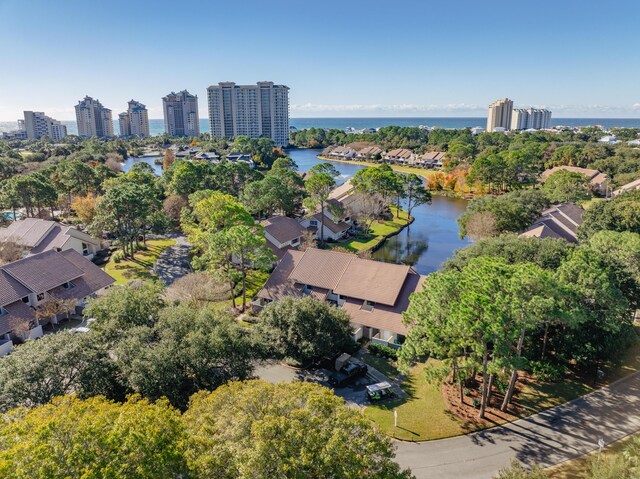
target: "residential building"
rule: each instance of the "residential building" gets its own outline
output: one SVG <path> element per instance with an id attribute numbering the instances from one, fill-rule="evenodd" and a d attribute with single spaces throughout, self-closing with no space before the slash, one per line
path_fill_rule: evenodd
<path id="1" fill-rule="evenodd" d="M 366 161 L 379 160 L 382 156 L 383 150 L 377 146 L 368 146 L 358 151 L 356 155 L 356 160 Z"/>
<path id="2" fill-rule="evenodd" d="M 609 178 L 606 174 L 594 169 L 590 169 L 570 166 L 559 166 L 548 169 L 543 172 L 540 177 L 542 182 L 544 183 L 550 175 L 560 170 L 563 170 L 581 174 L 588 179 L 592 190 L 600 195 L 607 196 L 609 191 Z"/>
<path id="3" fill-rule="evenodd" d="M 222 82 L 217 85 L 213 85 L 208 88 L 209 119 L 211 136 L 215 137 L 232 139 L 238 136 L 247 136 L 251 138 L 271 138 L 275 145 L 284 147 L 289 144 L 289 87 L 265 81 L 259 82 L 255 85 L 237 85 L 233 82 Z"/>
<path id="4" fill-rule="evenodd" d="M 606 144 L 615 144 L 620 143 L 620 140 L 615 137 L 615 135 L 608 135 L 599 139 L 598 142 Z"/>
<path id="5" fill-rule="evenodd" d="M 446 158 L 446 153 L 444 152 L 434 151 L 436 152 L 426 152 L 415 161 L 416 166 L 421 166 L 425 168 L 434 169 L 441 169 L 443 166 L 443 162 Z"/>
<path id="6" fill-rule="evenodd" d="M 375 343 L 397 348 L 401 345 L 408 330 L 402 321 L 402 312 L 408 308 L 410 295 L 421 288 L 424 278 L 408 266 L 361 259 L 357 255 L 313 248 L 309 248 L 304 252 L 292 250 L 286 252 L 253 303 L 257 310 L 272 302 L 288 296 L 299 297 L 311 296 L 320 300 L 327 301 L 345 310 L 350 315 L 354 341 L 366 337 Z"/>
<path id="7" fill-rule="evenodd" d="M 528 229 L 519 236 L 524 237 L 549 238 L 558 238 L 573 243 L 578 243 L 577 230 L 582 223 L 582 218 L 584 211 L 580 206 L 572 203 L 562 203 L 564 204 L 555 205 L 543 211 L 540 218 Z"/>
<path id="8" fill-rule="evenodd" d="M 42 112 L 24 111 L 24 118 L 23 129 L 26 133 L 27 139 L 39 139 L 43 137 L 48 137 L 57 142 L 67 136 L 67 127 L 59 121 L 49 117 Z"/>
<path id="9" fill-rule="evenodd" d="M 511 130 L 534 130 L 547 129 L 550 127 L 551 113 L 548 109 L 543 109 L 527 108 L 529 109 L 514 109 L 512 113 L 511 126 Z"/>
<path id="10" fill-rule="evenodd" d="M 382 158 L 387 162 L 404 164 L 410 162 L 414 155 L 412 151 L 408 149 L 400 148 L 402 149 L 395 149 L 388 152 Z"/>
<path id="11" fill-rule="evenodd" d="M 27 139 L 27 133 L 25 127 L 25 123 L 23 119 L 17 119 L 17 129 L 7 132 L 2 133 L 2 139 L 8 139 L 23 140 Z"/>
<path id="12" fill-rule="evenodd" d="M 486 129 L 482 127 L 477 126 L 470 129 L 470 130 L 473 135 L 477 135 L 485 132 L 486 130 Z"/>
<path id="13" fill-rule="evenodd" d="M 626 184 L 621 187 L 613 192 L 613 196 L 617 196 L 625 192 L 635 190 L 640 190 L 640 178 L 636 180 Z"/>
<path id="14" fill-rule="evenodd" d="M 178 93 L 172 92 L 163 98 L 163 109 L 164 115 L 165 133 L 175 137 L 192 136 L 199 136 L 200 132 L 197 95 L 190 94 L 186 89 Z"/>
<path id="15" fill-rule="evenodd" d="M 255 168 L 255 163 L 249 154 L 242 153 L 238 152 L 232 152 L 224 156 L 226 160 L 233 162 L 243 162 L 248 164 L 251 168 Z"/>
<path id="16" fill-rule="evenodd" d="M 95 254 L 102 249 L 101 241 L 71 226 L 52 221 L 35 218 L 26 218 L 12 222 L 7 228 L 0 228 L 0 244 L 8 242 L 16 243 L 24 248 L 27 255 L 32 255 L 51 250 L 60 251 L 73 250 L 91 260 Z"/>
<path id="17" fill-rule="evenodd" d="M 145 105 L 132 99 L 132 100 L 128 102 L 128 107 L 127 111 L 119 114 L 120 136 L 127 137 L 138 137 L 142 138 L 150 136 L 149 129 L 148 111 Z"/>
<path id="18" fill-rule="evenodd" d="M 55 324 L 63 317 L 81 312 L 88 298 L 99 294 L 114 283 L 114 279 L 93 263 L 73 250 L 58 251 L 48 250 L 11 263 L 0 266 L 0 355 L 10 352 L 16 339 L 21 341 L 42 336 L 42 326 L 50 323 Z M 70 310 L 48 318 L 39 318 L 36 314 L 38 307 L 50 300 L 66 301 Z"/>
<path id="19" fill-rule="evenodd" d="M 505 131 L 510 128 L 511 124 L 513 105 L 513 101 L 507 98 L 493 102 L 489 105 L 488 112 L 487 126 L 486 131 L 488 132 Z"/>
<path id="20" fill-rule="evenodd" d="M 80 100 L 75 109 L 78 132 L 79 137 L 91 137 L 106 138 L 114 136 L 113 127 L 112 113 L 110 109 L 106 108 L 97 100 L 87 96 L 82 100 Z"/>
<path id="21" fill-rule="evenodd" d="M 351 160 L 355 158 L 357 153 L 353 148 L 340 146 L 332 146 L 323 150 L 322 155 L 331 158 L 339 159 L 344 160 Z"/>
<path id="22" fill-rule="evenodd" d="M 267 245 L 272 251 L 278 259 L 282 258 L 286 252 L 292 249 L 298 249 L 301 243 L 306 230 L 298 220 L 284 216 L 273 216 L 261 223 L 264 228 L 264 232 Z"/>

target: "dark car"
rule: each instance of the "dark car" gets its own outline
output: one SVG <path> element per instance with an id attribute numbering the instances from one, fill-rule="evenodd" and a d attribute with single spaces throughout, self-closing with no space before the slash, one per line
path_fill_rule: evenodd
<path id="1" fill-rule="evenodd" d="M 367 374 L 368 368 L 366 364 L 362 363 L 348 362 L 340 370 L 329 377 L 329 383 L 336 387 L 343 387 L 350 384 L 358 378 L 365 376 Z"/>

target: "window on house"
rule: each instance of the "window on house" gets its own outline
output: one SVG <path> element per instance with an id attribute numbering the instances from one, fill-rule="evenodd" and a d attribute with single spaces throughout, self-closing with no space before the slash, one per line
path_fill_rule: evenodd
<path id="1" fill-rule="evenodd" d="M 82 245 L 82 251 L 85 256 L 89 254 L 89 249 L 88 244 L 83 242 Z"/>
<path id="2" fill-rule="evenodd" d="M 65 289 L 70 289 L 74 287 L 75 285 L 71 282 L 70 281 L 65 283 L 64 282 L 63 287 Z"/>
<path id="3" fill-rule="evenodd" d="M 43 294 L 45 293 L 42 293 L 38 294 L 36 298 L 37 298 L 37 301 L 41 301 L 43 300 L 45 295 Z"/>
<path id="4" fill-rule="evenodd" d="M 29 302 L 29 297 L 27 296 L 25 297 L 23 297 L 22 300 L 23 303 L 28 304 Z"/>
<path id="5" fill-rule="evenodd" d="M 318 224 L 318 221 L 316 220 L 310 220 L 310 225 L 315 226 L 319 225 Z"/>
<path id="6" fill-rule="evenodd" d="M 9 314 L 7 310 L 3 307 L 0 307 L 0 317 L 5 316 Z"/>
<path id="7" fill-rule="evenodd" d="M 300 240 L 300 238 L 296 238 L 291 241 L 292 246 L 293 245 L 295 245 L 299 244 Z"/>

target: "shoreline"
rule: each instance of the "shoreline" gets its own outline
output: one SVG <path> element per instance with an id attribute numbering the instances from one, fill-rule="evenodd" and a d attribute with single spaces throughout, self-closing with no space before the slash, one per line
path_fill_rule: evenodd
<path id="1" fill-rule="evenodd" d="M 394 171 L 402 173 L 414 173 L 426 180 L 427 180 L 438 172 L 434 170 L 426 170 L 421 168 L 399 165 L 389 165 L 392 169 Z M 429 190 L 432 195 L 443 196 L 453 198 L 469 200 L 481 195 L 469 192 L 470 193 L 462 193 L 446 190 Z M 374 167 L 386 163 L 378 163 L 366 161 L 361 161 L 337 159 L 332 158 L 321 155 L 316 155 L 316 158 L 325 161 L 332 161 L 349 164 L 362 165 L 369 167 Z M 464 197 L 466 196 L 470 196 L 470 198 Z"/>

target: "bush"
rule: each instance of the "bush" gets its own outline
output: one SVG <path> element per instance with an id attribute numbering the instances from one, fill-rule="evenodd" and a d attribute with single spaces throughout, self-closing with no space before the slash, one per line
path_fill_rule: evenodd
<path id="1" fill-rule="evenodd" d="M 539 361 L 531 361 L 530 364 L 531 373 L 538 379 L 542 381 L 548 382 L 552 382 L 561 380 L 564 376 L 565 372 L 565 368 L 563 366 Z"/>
<path id="2" fill-rule="evenodd" d="M 395 360 L 397 360 L 398 356 L 398 351 L 390 347 L 373 343 L 370 343 L 368 347 L 369 351 L 374 355 L 383 357 Z"/>
<path id="3" fill-rule="evenodd" d="M 125 256 L 123 251 L 122 250 L 118 250 L 114 252 L 111 257 L 114 263 L 118 263 L 123 260 L 124 260 Z"/>

